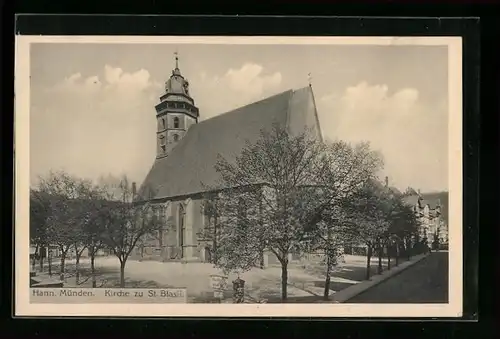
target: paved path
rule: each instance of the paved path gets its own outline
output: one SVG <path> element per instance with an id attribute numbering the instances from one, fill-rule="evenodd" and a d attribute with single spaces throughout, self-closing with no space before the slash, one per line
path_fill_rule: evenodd
<path id="1" fill-rule="evenodd" d="M 349 300 L 345 303 L 448 303 L 448 252 L 435 252 L 426 258 L 384 282 Z"/>

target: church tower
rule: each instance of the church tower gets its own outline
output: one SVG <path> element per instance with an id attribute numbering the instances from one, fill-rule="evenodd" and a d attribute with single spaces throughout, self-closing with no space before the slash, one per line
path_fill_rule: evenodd
<path id="1" fill-rule="evenodd" d="M 199 115 L 199 111 L 189 93 L 189 81 L 182 76 L 179 67 L 179 62 L 177 53 L 175 53 L 175 68 L 172 72 L 172 74 L 165 84 L 165 92 L 160 98 L 160 103 L 155 106 L 157 121 L 157 158 L 166 157 L 176 144 L 185 134 L 190 126 L 198 122 Z"/>

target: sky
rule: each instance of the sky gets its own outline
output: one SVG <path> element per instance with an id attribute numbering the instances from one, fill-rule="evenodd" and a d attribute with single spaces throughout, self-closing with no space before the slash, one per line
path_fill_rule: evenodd
<path id="1" fill-rule="evenodd" d="M 310 72 L 323 137 L 328 140 L 340 139 L 352 142 L 369 141 L 374 149 L 383 153 L 385 166 L 381 176 L 388 176 L 390 184 L 402 190 L 409 186 L 424 192 L 448 190 L 448 55 L 447 46 L 307 45 L 114 44 L 53 43 L 37 43 L 30 46 L 30 183 L 35 186 L 38 176 L 44 176 L 51 170 L 64 170 L 72 174 L 91 179 L 109 175 L 120 176 L 126 174 L 132 181 L 143 182 L 155 158 L 156 117 L 154 108 L 175 65 L 174 52 L 178 51 L 180 72 L 190 81 L 190 92 L 200 110 L 200 119 L 204 120 L 260 99 L 288 90 L 307 86 Z"/>

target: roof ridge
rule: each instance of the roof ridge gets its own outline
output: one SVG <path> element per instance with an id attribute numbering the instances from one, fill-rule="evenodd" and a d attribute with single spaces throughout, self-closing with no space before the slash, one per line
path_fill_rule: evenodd
<path id="1" fill-rule="evenodd" d="M 319 119 L 318 110 L 317 112 L 317 107 L 315 99 L 314 92 L 312 88 L 312 85 L 309 85 L 309 90 L 312 97 L 313 104 L 314 108 L 314 113 L 317 126 L 319 135 L 321 142 L 323 142 L 324 141 L 321 126 Z"/>
<path id="2" fill-rule="evenodd" d="M 293 96 L 296 92 L 296 90 L 290 90 L 290 92 L 287 103 L 286 112 L 285 128 L 288 134 L 289 133 L 290 123 L 290 115 L 291 101 L 293 97 Z"/>
<path id="3" fill-rule="evenodd" d="M 264 101 L 270 100 L 276 97 L 283 95 L 288 92 L 292 92 L 293 94 L 293 89 L 289 89 L 273 95 L 272 95 L 257 101 L 252 102 L 242 106 L 240 106 L 236 108 L 222 113 L 207 119 L 201 121 L 194 125 L 199 125 L 205 122 L 213 120 L 226 115 L 227 114 L 232 113 L 236 111 L 241 110 L 260 103 Z"/>

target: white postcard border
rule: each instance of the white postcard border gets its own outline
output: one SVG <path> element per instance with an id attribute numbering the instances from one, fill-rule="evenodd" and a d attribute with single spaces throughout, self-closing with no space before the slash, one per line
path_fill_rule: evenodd
<path id="1" fill-rule="evenodd" d="M 44 316 L 163 317 L 360 317 L 457 317 L 462 315 L 463 281 L 462 261 L 463 255 L 462 246 L 462 37 L 255 37 L 159 36 L 27 36 L 17 35 L 15 43 L 15 129 L 14 133 L 15 161 L 15 307 L 15 316 Z M 449 180 L 449 298 L 448 304 L 31 304 L 29 298 L 29 201 L 29 173 L 30 159 L 29 155 L 30 65 L 30 47 L 31 43 L 73 43 L 182 44 L 296 44 L 310 45 L 314 44 L 355 45 L 448 45 L 448 55 L 449 125 L 448 132 L 449 160 L 448 164 Z"/>

